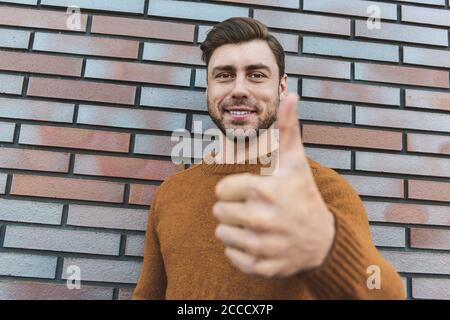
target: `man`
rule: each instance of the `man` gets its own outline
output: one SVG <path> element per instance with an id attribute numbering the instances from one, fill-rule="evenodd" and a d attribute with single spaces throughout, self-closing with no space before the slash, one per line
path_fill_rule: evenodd
<path id="1" fill-rule="evenodd" d="M 208 34 L 201 47 L 207 67 L 207 97 L 209 114 L 222 133 L 235 132 L 224 142 L 244 138 L 246 147 L 235 154 L 222 150 L 211 155 L 208 163 L 199 164 L 169 177 L 162 183 L 154 197 L 148 222 L 141 275 L 133 295 L 133 299 L 405 299 L 405 293 L 401 279 L 392 266 L 383 259 L 372 243 L 366 214 L 362 202 L 352 187 L 336 172 L 306 157 L 301 140 L 297 112 L 298 95 L 287 93 L 287 76 L 284 71 L 284 54 L 281 46 L 262 23 L 250 18 L 231 18 L 215 26 Z M 269 149 L 267 155 L 277 153 L 277 168 L 271 175 L 261 175 L 261 169 L 266 166 L 259 160 L 252 164 L 249 149 L 261 140 L 267 133 L 250 136 L 251 129 L 279 130 L 280 141 L 277 150 Z M 245 163 L 237 163 L 236 158 L 244 153 Z"/>

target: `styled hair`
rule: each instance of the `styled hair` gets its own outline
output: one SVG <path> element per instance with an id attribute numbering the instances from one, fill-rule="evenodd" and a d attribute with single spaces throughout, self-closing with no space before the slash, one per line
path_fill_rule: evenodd
<path id="1" fill-rule="evenodd" d="M 279 69 L 279 78 L 281 79 L 285 72 L 285 56 L 283 48 L 277 39 L 273 35 L 269 34 L 269 31 L 267 27 L 256 19 L 245 17 L 234 17 L 223 21 L 214 26 L 207 34 L 205 41 L 199 46 L 202 51 L 202 59 L 208 68 L 210 59 L 214 51 L 219 47 L 226 44 L 236 44 L 256 40 L 262 40 L 266 41 L 274 55 Z"/>

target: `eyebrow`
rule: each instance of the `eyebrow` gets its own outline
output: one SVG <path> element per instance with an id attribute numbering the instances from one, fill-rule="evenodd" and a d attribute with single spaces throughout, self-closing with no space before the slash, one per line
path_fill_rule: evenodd
<path id="1" fill-rule="evenodd" d="M 271 71 L 270 68 L 266 65 L 262 63 L 257 63 L 259 64 L 251 64 L 246 66 L 245 69 L 248 70 L 253 70 L 262 69 L 267 70 L 271 75 Z M 214 67 L 212 70 L 212 74 L 213 74 L 219 71 L 234 71 L 237 69 L 232 65 L 221 65 Z"/>

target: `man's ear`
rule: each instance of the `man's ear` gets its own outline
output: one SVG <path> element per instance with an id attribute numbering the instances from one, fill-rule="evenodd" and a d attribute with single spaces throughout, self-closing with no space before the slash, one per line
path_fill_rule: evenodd
<path id="1" fill-rule="evenodd" d="M 280 99 L 283 99 L 284 97 L 288 92 L 288 87 L 287 83 L 288 77 L 286 73 L 281 77 L 279 85 L 279 93 Z"/>

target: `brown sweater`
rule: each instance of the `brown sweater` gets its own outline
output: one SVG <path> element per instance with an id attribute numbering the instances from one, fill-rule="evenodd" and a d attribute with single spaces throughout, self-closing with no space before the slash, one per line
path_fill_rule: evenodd
<path id="1" fill-rule="evenodd" d="M 240 271 L 230 263 L 224 253 L 224 245 L 213 235 L 218 222 L 212 213 L 212 207 L 216 200 L 214 188 L 219 180 L 229 174 L 245 172 L 259 173 L 260 165 L 242 164 L 199 164 L 169 177 L 160 186 L 154 197 L 150 211 L 145 241 L 144 260 L 140 277 L 132 299 L 405 299 L 405 292 L 401 278 L 391 265 L 384 260 L 372 243 L 367 217 L 362 203 L 354 188 L 335 171 L 308 158 L 317 185 L 330 211 L 335 215 L 336 227 L 336 236 L 328 257 L 320 267 L 310 271 L 296 274 L 286 278 L 270 278 L 248 275 Z M 381 289 L 367 289 L 367 280 L 371 273 L 367 273 L 367 268 L 371 265 L 379 266 L 381 273 Z"/>

